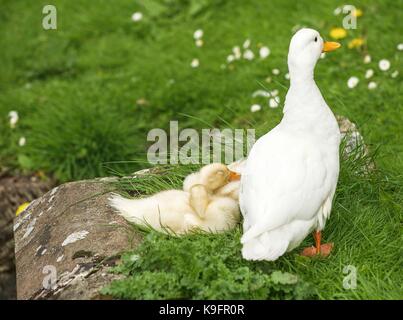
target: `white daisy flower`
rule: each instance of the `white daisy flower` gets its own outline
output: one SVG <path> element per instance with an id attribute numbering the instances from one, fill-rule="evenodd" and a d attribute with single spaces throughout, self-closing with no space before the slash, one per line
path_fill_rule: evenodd
<path id="1" fill-rule="evenodd" d="M 143 14 L 140 12 L 136 12 L 134 13 L 133 13 L 131 17 L 132 21 L 137 22 L 141 21 L 143 17 Z"/>
<path id="2" fill-rule="evenodd" d="M 347 86 L 351 89 L 355 87 L 356 87 L 357 83 L 358 85 L 359 79 L 357 77 L 353 76 L 349 78 L 347 82 Z"/>
<path id="3" fill-rule="evenodd" d="M 337 16 L 338 15 L 342 12 L 342 8 L 340 7 L 336 7 L 338 8 L 334 9 L 333 14 Z"/>
<path id="4" fill-rule="evenodd" d="M 289 73 L 286 73 L 284 76 L 285 79 L 288 80 L 290 79 L 290 77 Z"/>
<path id="5" fill-rule="evenodd" d="M 260 48 L 259 53 L 261 59 L 263 59 L 267 58 L 270 54 L 270 49 L 268 47 L 264 46 Z"/>
<path id="6" fill-rule="evenodd" d="M 390 68 L 390 64 L 389 60 L 385 59 L 381 59 L 383 60 L 380 60 L 378 65 L 380 69 L 380 70 L 385 71 L 386 71 Z"/>
<path id="7" fill-rule="evenodd" d="M 271 77 L 268 77 L 264 80 L 268 83 L 271 83 L 272 79 Z"/>
<path id="8" fill-rule="evenodd" d="M 266 98 L 270 97 L 270 93 L 268 91 L 262 90 L 258 90 L 254 92 L 253 92 L 252 96 L 253 98 L 256 97 L 261 96 Z"/>
<path id="9" fill-rule="evenodd" d="M 10 118 L 9 122 L 10 120 L 10 126 L 11 128 L 15 128 L 16 125 L 19 119 L 19 117 L 18 112 L 13 110 L 9 112 L 8 117 Z"/>
<path id="10" fill-rule="evenodd" d="M 403 51 L 403 43 L 399 43 L 397 46 L 397 48 L 399 51 Z"/>
<path id="11" fill-rule="evenodd" d="M 237 59 L 237 60 L 241 58 L 241 51 L 239 46 L 234 46 L 236 47 L 233 47 L 232 51 L 234 55 L 235 59 Z"/>
<path id="12" fill-rule="evenodd" d="M 270 95 L 274 97 L 278 95 L 279 93 L 279 91 L 278 90 L 274 90 L 270 92 Z"/>
<path id="13" fill-rule="evenodd" d="M 244 43 L 243 44 L 243 48 L 245 49 L 249 48 L 251 42 L 250 39 L 246 39 Z"/>
<path id="14" fill-rule="evenodd" d="M 203 36 L 203 30 L 199 29 L 195 31 L 193 35 L 194 39 L 197 40 L 201 39 Z"/>
<path id="15" fill-rule="evenodd" d="M 326 53 L 324 52 L 322 52 L 320 56 L 321 59 L 324 59 L 326 57 Z"/>
<path id="16" fill-rule="evenodd" d="M 371 56 L 367 54 L 367 56 L 366 54 L 363 60 L 364 63 L 367 64 L 371 62 Z"/>
<path id="17" fill-rule="evenodd" d="M 280 102 L 280 99 L 277 95 L 276 97 L 269 99 L 269 107 L 272 108 L 276 108 L 278 107 Z"/>
<path id="18" fill-rule="evenodd" d="M 249 49 L 245 51 L 243 55 L 243 58 L 247 60 L 252 60 L 254 57 L 254 53 Z"/>
<path id="19" fill-rule="evenodd" d="M 396 78 L 398 75 L 399 73 L 396 69 L 391 75 L 392 78 Z"/>
<path id="20" fill-rule="evenodd" d="M 20 137 L 19 142 L 18 143 L 20 147 L 21 145 L 21 147 L 25 145 L 26 143 L 26 138 L 24 137 Z"/>
<path id="21" fill-rule="evenodd" d="M 235 60 L 235 56 L 231 54 L 227 56 L 227 62 L 230 63 L 234 61 Z"/>
<path id="22" fill-rule="evenodd" d="M 368 89 L 372 90 L 376 88 L 377 86 L 377 84 L 375 82 L 371 81 L 370 83 L 369 81 L 368 88 Z"/>
<path id="23" fill-rule="evenodd" d="M 192 68 L 196 68 L 199 67 L 200 64 L 198 58 L 197 60 L 196 58 L 192 60 L 191 65 Z"/>
<path id="24" fill-rule="evenodd" d="M 198 47 L 202 47 L 203 45 L 203 40 L 199 39 L 195 41 L 196 46 Z"/>
<path id="25" fill-rule="evenodd" d="M 261 110 L 261 106 L 258 104 L 253 104 L 250 109 L 252 113 L 253 112 L 256 112 Z"/>
<path id="26" fill-rule="evenodd" d="M 276 68 L 272 70 L 272 72 L 274 75 L 278 75 L 280 72 L 280 70 Z"/>
<path id="27" fill-rule="evenodd" d="M 368 69 L 365 74 L 365 78 L 368 79 L 372 77 L 374 73 L 375 72 L 371 69 Z"/>

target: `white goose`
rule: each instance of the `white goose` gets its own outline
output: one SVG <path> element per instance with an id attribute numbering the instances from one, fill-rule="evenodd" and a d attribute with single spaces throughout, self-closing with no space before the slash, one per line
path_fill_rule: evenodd
<path id="1" fill-rule="evenodd" d="M 319 33 L 312 29 L 305 28 L 298 31 L 291 39 L 288 56 L 288 65 L 290 77 L 290 87 L 286 97 L 282 121 L 273 129 L 259 139 L 254 145 L 248 157 L 241 179 L 240 202 L 241 211 L 244 217 L 244 233 L 241 239 L 243 245 L 242 254 L 246 260 L 275 260 L 285 253 L 297 247 L 310 232 L 314 231 L 316 246 L 304 249 L 303 254 L 310 256 L 317 254 L 328 255 L 333 244 L 320 244 L 321 234 L 330 213 L 339 173 L 339 151 L 340 135 L 338 125 L 334 115 L 323 98 L 314 80 L 314 68 L 322 52 L 332 51 L 341 46 L 335 42 L 324 42 Z"/>

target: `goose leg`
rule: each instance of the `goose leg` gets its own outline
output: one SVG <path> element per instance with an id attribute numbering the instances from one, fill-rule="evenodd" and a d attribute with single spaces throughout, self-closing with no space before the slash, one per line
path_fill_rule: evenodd
<path id="1" fill-rule="evenodd" d="M 321 244 L 321 231 L 315 231 L 313 235 L 313 236 L 315 240 L 315 246 L 308 247 L 303 250 L 301 254 L 301 255 L 311 257 L 318 255 L 320 255 L 324 257 L 326 257 L 329 255 L 333 248 L 334 244 L 332 243 Z"/>

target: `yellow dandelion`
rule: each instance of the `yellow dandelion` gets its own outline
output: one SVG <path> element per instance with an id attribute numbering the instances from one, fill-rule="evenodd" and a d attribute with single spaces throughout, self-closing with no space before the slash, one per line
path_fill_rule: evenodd
<path id="1" fill-rule="evenodd" d="M 361 47 L 364 43 L 364 39 L 360 37 L 361 38 L 355 38 L 351 40 L 348 44 L 348 48 L 350 49 L 357 48 Z"/>
<path id="2" fill-rule="evenodd" d="M 347 31 L 343 28 L 338 27 L 336 28 L 332 28 L 330 32 L 330 37 L 336 40 L 344 38 L 347 36 Z"/>
<path id="3" fill-rule="evenodd" d="M 363 11 L 360 9 L 355 9 L 352 13 L 353 16 L 356 17 L 361 17 L 363 15 Z"/>
<path id="4" fill-rule="evenodd" d="M 27 208 L 30 203 L 28 202 L 26 202 L 22 204 L 17 208 L 16 212 L 16 216 L 17 216 Z"/>

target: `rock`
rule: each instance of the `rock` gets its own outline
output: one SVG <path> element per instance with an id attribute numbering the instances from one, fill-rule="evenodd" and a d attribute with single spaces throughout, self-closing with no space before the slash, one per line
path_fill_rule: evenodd
<path id="1" fill-rule="evenodd" d="M 112 266 L 116 264 L 122 252 L 135 246 L 140 240 L 140 236 L 135 236 L 126 221 L 111 210 L 107 204 L 111 184 L 106 183 L 104 179 L 67 183 L 53 189 L 40 198 L 31 203 L 29 207 L 16 218 L 14 224 L 17 283 L 17 299 L 102 299 L 98 291 L 111 281 L 120 277 L 109 272 Z"/>
<path id="2" fill-rule="evenodd" d="M 364 154 L 368 154 L 368 148 L 364 145 L 364 141 L 362 136 L 358 130 L 355 123 L 351 122 L 347 117 L 337 115 L 336 117 L 340 130 L 342 141 L 344 138 L 346 139 L 345 144 L 346 142 L 345 151 L 345 156 L 350 154 L 359 147 L 364 147 Z"/>
<path id="3" fill-rule="evenodd" d="M 50 189 L 53 183 L 50 179 L 42 180 L 35 176 L 12 176 L 6 171 L 0 173 L 0 300 L 5 299 L 16 299 L 16 284 L 14 250 L 13 221 L 17 207 L 25 202 L 29 202 L 38 197 Z"/>

